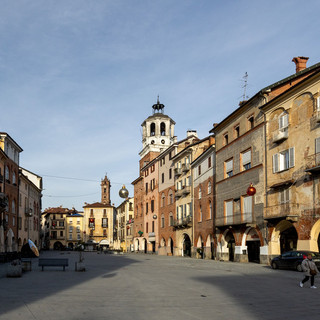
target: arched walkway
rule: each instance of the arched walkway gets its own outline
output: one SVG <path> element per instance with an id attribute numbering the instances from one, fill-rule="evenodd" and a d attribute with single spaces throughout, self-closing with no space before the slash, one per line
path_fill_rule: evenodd
<path id="1" fill-rule="evenodd" d="M 283 252 L 295 250 L 297 249 L 298 236 L 297 232 L 295 228 L 291 222 L 287 220 L 281 220 L 276 226 L 273 231 L 271 235 L 270 248 L 270 253 L 273 255 L 278 255 L 283 253 Z"/>
<path id="2" fill-rule="evenodd" d="M 191 257 L 191 242 L 190 237 L 186 234 L 184 234 L 183 243 L 183 256 L 187 256 Z"/>
<path id="3" fill-rule="evenodd" d="M 63 246 L 61 242 L 58 241 L 54 243 L 53 249 L 56 250 L 62 250 Z"/>

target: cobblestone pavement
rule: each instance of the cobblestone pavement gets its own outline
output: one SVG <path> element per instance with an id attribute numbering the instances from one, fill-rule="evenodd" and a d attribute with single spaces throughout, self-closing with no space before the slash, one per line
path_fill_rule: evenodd
<path id="1" fill-rule="evenodd" d="M 42 272 L 37 263 L 37 259 L 33 259 L 32 271 L 24 273 L 21 278 L 5 278 L 5 265 L 0 263 L 0 319 L 16 320 L 43 319 L 49 320 L 92 319 L 137 319 L 141 320 L 160 319 L 253 319 L 257 320 L 272 319 L 315 319 L 319 318 L 320 279 L 316 279 L 319 289 L 311 289 L 309 284 L 302 288 L 297 285 L 304 275 L 296 271 L 274 270 L 264 265 L 201 260 L 187 258 L 137 254 L 115 255 L 86 252 L 85 257 L 86 272 L 75 272 L 74 264 L 78 257 L 77 252 L 42 252 L 41 257 L 58 257 L 69 258 L 69 266 L 64 273 L 61 267 L 48 267 Z"/>

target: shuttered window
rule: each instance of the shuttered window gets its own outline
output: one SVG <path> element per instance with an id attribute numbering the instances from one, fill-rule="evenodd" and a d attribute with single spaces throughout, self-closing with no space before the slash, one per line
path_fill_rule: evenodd
<path id="1" fill-rule="evenodd" d="M 279 118 L 279 130 L 285 130 L 288 126 L 288 115 L 287 113 L 283 113 Z"/>
<path id="2" fill-rule="evenodd" d="M 233 200 L 229 200 L 231 201 L 225 201 L 225 223 L 228 224 L 232 224 L 233 222 Z"/>
<path id="3" fill-rule="evenodd" d="M 247 151 L 242 153 L 242 162 L 243 170 L 247 170 L 251 168 L 251 150 L 249 150 Z"/>
<path id="4" fill-rule="evenodd" d="M 251 222 L 252 218 L 252 213 L 253 201 L 253 197 L 251 196 L 246 196 L 248 197 L 243 197 L 242 206 L 242 214 L 243 222 Z"/>
<path id="5" fill-rule="evenodd" d="M 226 177 L 230 177 L 233 176 L 233 159 L 230 160 L 225 162 L 225 173 Z"/>
<path id="6" fill-rule="evenodd" d="M 294 167 L 294 161 L 295 163 L 294 154 L 294 147 L 289 149 L 288 149 L 274 155 L 273 156 L 273 173 L 275 173 L 283 171 L 288 169 Z"/>

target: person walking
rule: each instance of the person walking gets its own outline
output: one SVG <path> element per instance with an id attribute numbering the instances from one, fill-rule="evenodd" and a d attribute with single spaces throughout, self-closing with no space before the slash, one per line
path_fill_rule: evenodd
<path id="1" fill-rule="evenodd" d="M 305 258 L 301 264 L 303 270 L 305 275 L 305 277 L 299 284 L 301 288 L 302 288 L 305 282 L 307 282 L 311 277 L 311 287 L 312 289 L 316 289 L 317 288 L 314 284 L 314 278 L 319 272 L 315 263 L 313 262 L 311 253 L 310 252 L 307 256 L 307 258 Z"/>

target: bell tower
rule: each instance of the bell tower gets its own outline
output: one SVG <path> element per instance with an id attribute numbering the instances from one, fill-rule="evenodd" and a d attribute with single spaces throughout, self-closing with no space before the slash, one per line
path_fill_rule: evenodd
<path id="1" fill-rule="evenodd" d="M 141 158 L 150 152 L 157 152 L 159 153 L 163 151 L 173 144 L 176 140 L 176 137 L 174 135 L 174 130 L 175 122 L 168 116 L 164 114 L 164 105 L 160 103 L 158 95 L 157 103 L 152 106 L 153 114 L 146 119 L 141 125 L 143 130 L 142 131 L 142 139 L 143 149 L 139 154 Z"/>
<path id="2" fill-rule="evenodd" d="M 105 178 L 102 180 L 101 181 L 101 203 L 111 205 L 110 194 L 110 188 L 111 186 L 110 181 L 105 174 Z"/>

